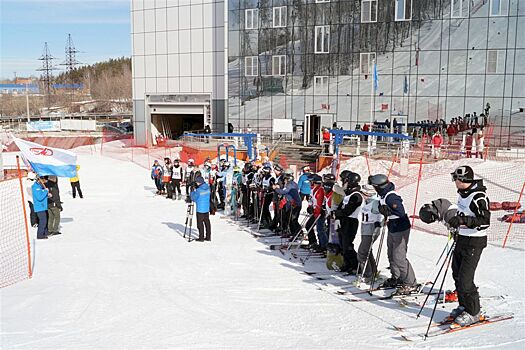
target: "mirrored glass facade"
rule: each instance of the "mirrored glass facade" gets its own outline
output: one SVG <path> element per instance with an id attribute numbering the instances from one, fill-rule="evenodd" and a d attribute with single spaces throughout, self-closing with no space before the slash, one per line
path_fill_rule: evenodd
<path id="1" fill-rule="evenodd" d="M 383 121 L 394 116 L 407 116 L 408 121 L 447 119 L 474 112 L 481 113 L 487 102 L 491 105 L 491 114 L 507 116 L 525 106 L 525 5 L 517 0 L 258 0 L 228 0 L 228 120 L 237 128 L 265 131 L 270 129 L 272 118 L 295 119 L 297 124 L 302 124 L 306 114 L 331 114 L 338 127 L 353 128 L 373 120 Z"/>

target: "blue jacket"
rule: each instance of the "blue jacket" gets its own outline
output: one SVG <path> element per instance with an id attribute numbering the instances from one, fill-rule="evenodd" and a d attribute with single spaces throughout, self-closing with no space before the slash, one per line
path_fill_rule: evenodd
<path id="1" fill-rule="evenodd" d="M 36 212 L 40 212 L 47 211 L 48 209 L 48 190 L 43 188 L 41 184 L 37 182 L 35 182 L 32 186 L 32 191 L 34 210 Z"/>
<path id="2" fill-rule="evenodd" d="M 163 172 L 163 170 L 161 166 L 159 165 L 153 165 L 151 171 L 151 178 L 153 179 L 158 178 L 162 178 Z"/>
<path id="3" fill-rule="evenodd" d="M 197 213 L 210 213 L 210 186 L 206 183 L 204 183 L 198 187 L 193 191 L 192 191 L 190 195 L 192 200 L 196 203 L 196 209 Z"/>
<path id="4" fill-rule="evenodd" d="M 279 194 L 284 196 L 287 202 L 287 205 L 289 205 L 293 202 L 295 206 L 301 206 L 301 200 L 298 189 L 298 185 L 293 181 L 289 181 L 282 189 L 276 189 L 275 192 Z"/>
<path id="5" fill-rule="evenodd" d="M 304 173 L 299 177 L 298 186 L 299 190 L 301 194 L 310 195 L 311 193 L 310 173 Z"/>
<path id="6" fill-rule="evenodd" d="M 400 232 L 408 230 L 411 226 L 410 221 L 407 215 L 404 207 L 402 198 L 396 194 L 390 194 L 386 200 L 386 204 L 390 209 L 393 215 L 400 217 L 397 219 L 392 219 L 388 220 L 388 225 L 389 232 L 393 233 Z M 387 193 L 395 190 L 395 186 L 393 183 L 389 183 L 385 188 L 381 190 L 378 194 L 383 199 Z"/>

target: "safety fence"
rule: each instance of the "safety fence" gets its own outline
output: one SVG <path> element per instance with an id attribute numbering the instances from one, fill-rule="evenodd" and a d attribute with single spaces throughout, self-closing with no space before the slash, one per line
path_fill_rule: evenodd
<path id="1" fill-rule="evenodd" d="M 19 282 L 32 276 L 31 251 L 28 230 L 28 225 L 26 207 L 26 202 L 20 169 L 17 177 L 0 181 L 0 247 L 1 251 L 0 258 L 0 288 Z"/>

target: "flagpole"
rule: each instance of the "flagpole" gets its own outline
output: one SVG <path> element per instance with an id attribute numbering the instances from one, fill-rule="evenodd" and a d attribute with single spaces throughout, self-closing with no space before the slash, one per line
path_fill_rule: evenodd
<path id="1" fill-rule="evenodd" d="M 376 63 L 374 59 L 373 61 L 373 68 L 371 84 L 371 93 L 370 97 L 371 101 L 370 110 L 370 120 L 369 131 L 373 131 L 372 125 L 373 127 L 374 102 L 375 96 L 374 94 L 376 74 Z"/>

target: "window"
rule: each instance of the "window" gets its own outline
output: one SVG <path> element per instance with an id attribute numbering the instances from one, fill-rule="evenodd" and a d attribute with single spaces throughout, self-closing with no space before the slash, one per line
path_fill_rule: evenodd
<path id="1" fill-rule="evenodd" d="M 326 95 L 328 92 L 328 87 L 329 77 L 327 76 L 314 76 L 314 95 Z"/>
<path id="2" fill-rule="evenodd" d="M 330 28 L 327 24 L 326 26 L 316 26 L 315 29 L 315 53 L 329 53 L 330 32 Z"/>
<path id="3" fill-rule="evenodd" d="M 361 22 L 364 23 L 377 22 L 377 0 L 362 0 L 361 7 Z"/>
<path id="4" fill-rule="evenodd" d="M 360 74 L 367 75 L 371 74 L 373 68 L 373 64 L 375 60 L 376 56 L 375 53 L 361 53 L 360 56 Z"/>
<path id="5" fill-rule="evenodd" d="M 451 17 L 454 18 L 465 18 L 469 16 L 469 6 L 470 0 L 451 0 Z"/>
<path id="6" fill-rule="evenodd" d="M 502 16 L 507 15 L 508 11 L 508 0 L 490 0 L 490 16 Z"/>
<path id="7" fill-rule="evenodd" d="M 395 3 L 395 21 L 404 21 L 411 20 L 412 10 L 412 0 L 396 0 Z"/>
<path id="8" fill-rule="evenodd" d="M 245 76 L 258 76 L 258 56 L 248 56 L 250 57 L 245 57 Z"/>
<path id="9" fill-rule="evenodd" d="M 488 50 L 487 53 L 487 64 L 486 69 L 487 73 L 498 73 L 498 61 L 500 53 L 500 51 L 496 50 Z"/>
<path id="10" fill-rule="evenodd" d="M 286 75 L 286 56 L 284 55 L 279 55 L 275 56 L 272 56 L 272 75 L 277 76 L 282 76 Z"/>
<path id="11" fill-rule="evenodd" d="M 282 27 L 286 27 L 287 21 L 287 9 L 286 5 L 281 7 L 274 7 L 273 10 L 273 27 L 275 28 Z"/>
<path id="12" fill-rule="evenodd" d="M 245 12 L 245 29 L 257 29 L 258 27 L 258 10 L 256 9 L 246 9 Z"/>

